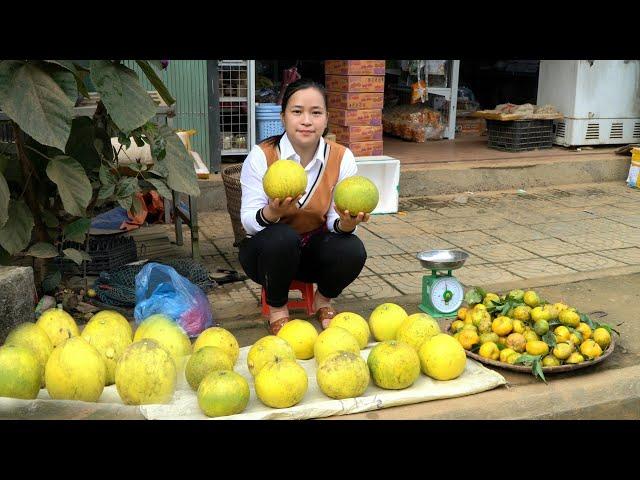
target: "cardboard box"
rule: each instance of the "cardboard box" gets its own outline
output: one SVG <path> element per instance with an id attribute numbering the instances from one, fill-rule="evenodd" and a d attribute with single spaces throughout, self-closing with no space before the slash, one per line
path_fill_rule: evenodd
<path id="1" fill-rule="evenodd" d="M 325 86 L 327 91 L 338 92 L 384 92 L 384 76 L 357 76 L 329 75 L 325 75 Z"/>
<path id="2" fill-rule="evenodd" d="M 362 156 L 368 156 L 383 155 L 383 141 L 369 141 L 367 142 L 352 142 L 346 145 L 353 153 L 355 157 Z"/>
<path id="3" fill-rule="evenodd" d="M 344 93 L 327 91 L 328 103 L 328 108 L 349 110 L 370 109 L 382 109 L 384 105 L 384 93 Z"/>
<path id="4" fill-rule="evenodd" d="M 324 66 L 325 74 L 344 75 L 366 75 L 385 76 L 385 60 L 326 60 Z"/>
<path id="5" fill-rule="evenodd" d="M 353 110 L 333 109 L 329 108 L 329 123 L 333 125 L 346 126 L 375 126 L 382 125 L 382 111 L 379 109 Z"/>
<path id="6" fill-rule="evenodd" d="M 477 136 L 486 135 L 487 131 L 486 124 L 486 120 L 483 118 L 479 118 L 467 116 L 456 116 L 456 126 L 455 128 L 457 136 Z"/>
<path id="7" fill-rule="evenodd" d="M 360 142 L 382 140 L 382 126 L 348 126 L 330 125 L 330 129 L 331 133 L 335 134 L 337 142 L 344 144 L 352 142 Z"/>

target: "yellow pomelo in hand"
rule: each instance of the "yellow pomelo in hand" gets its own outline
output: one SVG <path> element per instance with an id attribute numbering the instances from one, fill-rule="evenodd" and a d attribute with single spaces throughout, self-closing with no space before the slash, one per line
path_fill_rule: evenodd
<path id="1" fill-rule="evenodd" d="M 307 391 L 308 385 L 308 379 L 305 370 L 294 360 L 279 360 L 267 363 L 255 376 L 255 390 L 258 397 L 264 405 L 274 408 L 287 408 L 295 405 L 301 401 Z"/>
<path id="2" fill-rule="evenodd" d="M 343 328 L 351 333 L 357 340 L 361 350 L 365 348 L 368 344 L 371 333 L 370 330 L 369 325 L 363 317 L 353 312 L 341 312 L 334 317 L 329 323 L 329 327 L 335 326 Z"/>
<path id="3" fill-rule="evenodd" d="M 41 375 L 41 382 L 40 386 L 44 388 L 44 373 L 46 364 L 50 355 L 53 350 L 53 346 L 49 337 L 43 329 L 39 327 L 34 323 L 29 322 L 25 322 L 15 327 L 6 338 L 5 345 L 14 345 L 24 347 L 30 349 L 36 356 L 40 365 Z"/>
<path id="4" fill-rule="evenodd" d="M 295 351 L 287 341 L 277 336 L 269 335 L 260 339 L 250 347 L 247 357 L 247 365 L 251 375 L 255 377 L 266 364 L 274 361 L 283 360 L 296 360 Z"/>
<path id="5" fill-rule="evenodd" d="M 294 161 L 285 159 L 281 159 L 274 162 L 267 170 L 263 178 L 263 188 L 265 192 L 270 199 L 278 198 L 282 201 L 288 197 L 295 198 L 307 189 L 307 174 L 304 168 L 298 163 Z"/>
<path id="6" fill-rule="evenodd" d="M 416 313 L 408 316 L 406 320 L 400 325 L 397 332 L 396 339 L 412 346 L 417 352 L 424 342 L 433 336 L 441 332 L 438 322 L 429 315 L 425 313 Z"/>
<path id="7" fill-rule="evenodd" d="M 162 315 L 152 315 L 142 322 L 134 337 L 134 342 L 146 339 L 150 339 L 155 341 L 170 354 L 179 372 L 183 368 L 185 361 L 185 357 L 191 353 L 191 341 L 183 329 L 174 321 L 170 318 Z"/>
<path id="8" fill-rule="evenodd" d="M 214 346 L 222 349 L 228 354 L 235 366 L 235 364 L 239 355 L 239 345 L 235 336 L 225 329 L 220 327 L 210 327 L 201 333 L 196 340 L 193 346 L 193 351 L 196 352 L 201 348 L 205 346 Z"/>
<path id="9" fill-rule="evenodd" d="M 102 356 L 97 349 L 81 337 L 71 337 L 52 351 L 45 368 L 45 383 L 51 399 L 80 400 L 88 402 L 96 402 L 102 394 L 106 380 L 106 366 Z"/>
<path id="10" fill-rule="evenodd" d="M 197 392 L 198 404 L 204 414 L 210 417 L 215 417 L 239 414 L 246 408 L 250 397 L 250 392 L 248 383 L 245 378 L 237 373 L 230 370 L 220 370 L 211 372 L 201 381 Z M 216 347 L 206 347 L 209 348 L 218 348 Z"/>
<path id="11" fill-rule="evenodd" d="M 187 363 L 185 369 L 185 378 L 193 390 L 197 391 L 200 384 L 205 377 L 210 373 L 214 371 L 227 370 L 233 370 L 233 364 L 230 357 L 219 347 L 209 346 L 205 346 L 192 354 Z"/>
<path id="12" fill-rule="evenodd" d="M 397 331 L 400 326 L 408 316 L 406 312 L 401 306 L 391 303 L 385 303 L 376 307 L 371 314 L 369 318 L 369 325 L 374 338 L 378 341 L 392 340 L 396 338 Z"/>
<path id="13" fill-rule="evenodd" d="M 102 356 L 107 370 L 105 385 L 107 386 L 115 383 L 115 371 L 116 365 L 123 352 L 132 342 L 132 330 L 130 325 L 126 318 L 117 312 L 113 311 L 101 311 L 92 317 L 83 330 L 81 336 L 98 350 Z"/>
<path id="14" fill-rule="evenodd" d="M 68 338 L 79 336 L 79 330 L 77 325 L 72 316 L 63 310 L 55 308 L 51 308 L 42 313 L 36 322 L 36 325 L 43 329 L 47 334 L 54 348 L 58 347 L 61 344 Z"/>
<path id="15" fill-rule="evenodd" d="M 124 352 L 116 366 L 115 375 L 115 382 L 117 390 L 123 402 L 128 405 L 159 404 L 168 403 L 174 395 L 177 377 L 175 364 L 169 352 L 160 346 L 155 340 L 144 339 L 130 345 Z"/>
<path id="16" fill-rule="evenodd" d="M 285 340 L 293 348 L 296 358 L 306 360 L 312 358 L 314 354 L 314 346 L 315 342 L 318 337 L 318 333 L 315 327 L 309 322 L 299 319 L 295 319 L 288 322 L 278 331 L 277 336 Z"/>
<path id="17" fill-rule="evenodd" d="M 403 389 L 412 385 L 418 377 L 420 373 L 420 360 L 418 355 L 414 348 L 405 343 L 394 340 L 388 340 L 380 343 L 373 347 L 370 353 L 367 361 L 374 383 L 381 388 L 388 389 Z"/>
<path id="18" fill-rule="evenodd" d="M 317 363 L 319 364 L 332 353 L 339 351 L 348 351 L 359 355 L 360 348 L 356 339 L 350 332 L 343 328 L 339 327 L 329 327 L 319 334 L 314 346 L 314 355 Z"/>
<path id="19" fill-rule="evenodd" d="M 6 397 L 24 399 L 35 399 L 39 393 L 41 382 L 41 367 L 38 359 L 35 353 L 27 347 L 15 345 L 5 345 L 0 348 L 0 397 Z"/>
<path id="20" fill-rule="evenodd" d="M 370 377 L 369 369 L 366 362 L 360 355 L 349 352 L 341 351 L 329 355 L 318 367 L 316 377 L 318 385 L 323 393 L 331 398 L 338 399 L 357 397 L 364 393 L 369 383 Z"/>
<path id="21" fill-rule="evenodd" d="M 418 353 L 422 372 L 426 375 L 437 380 L 441 380 L 445 381 L 457 378 L 463 373 L 466 365 L 466 355 L 463 348 L 455 339 L 445 334 L 438 334 L 433 337 L 424 343 Z"/>

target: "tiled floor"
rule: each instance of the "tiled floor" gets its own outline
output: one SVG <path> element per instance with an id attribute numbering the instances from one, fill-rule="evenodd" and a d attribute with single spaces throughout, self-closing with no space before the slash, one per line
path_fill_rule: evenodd
<path id="1" fill-rule="evenodd" d="M 369 223 L 360 225 L 357 233 L 365 245 L 368 256 L 365 268 L 357 279 L 343 291 L 341 298 L 364 298 L 373 299 L 420 293 L 423 274 L 427 273 L 414 256 L 417 252 L 430 249 L 462 249 L 470 254 L 469 260 L 455 274 L 466 286 L 592 271 L 640 264 L 640 206 L 640 191 L 629 189 L 623 182 L 605 184 L 600 188 L 575 186 L 540 189 L 534 194 L 520 195 L 516 193 L 477 193 L 465 204 L 424 197 L 402 199 L 399 214 L 374 215 Z M 226 212 L 203 214 L 201 225 L 201 242 L 209 254 L 205 259 L 206 265 L 230 267 L 242 271 L 239 264 L 230 221 Z M 208 295 L 213 305 L 246 305 L 245 311 L 258 311 L 260 286 L 248 280 L 223 286 Z M 189 245 L 187 236 L 183 249 Z"/>

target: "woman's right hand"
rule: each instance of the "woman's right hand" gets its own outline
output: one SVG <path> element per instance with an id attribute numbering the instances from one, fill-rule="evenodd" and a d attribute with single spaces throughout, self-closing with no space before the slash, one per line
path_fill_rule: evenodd
<path id="1" fill-rule="evenodd" d="M 299 208 L 299 200 L 301 199 L 305 192 L 294 198 L 290 197 L 287 197 L 283 200 L 277 198 L 273 199 L 270 199 L 268 205 L 264 207 L 263 212 L 265 219 L 271 222 L 275 222 L 288 213 L 292 212 Z"/>

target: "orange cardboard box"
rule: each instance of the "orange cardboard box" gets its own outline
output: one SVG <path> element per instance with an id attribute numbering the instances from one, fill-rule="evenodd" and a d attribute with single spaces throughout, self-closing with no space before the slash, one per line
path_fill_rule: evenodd
<path id="1" fill-rule="evenodd" d="M 385 60 L 326 60 L 324 66 L 325 74 L 350 75 L 377 75 L 375 76 L 385 75 Z"/>
<path id="2" fill-rule="evenodd" d="M 345 144 L 353 142 L 365 142 L 369 141 L 382 140 L 382 126 L 348 126 L 330 125 L 330 132 L 335 134 L 337 142 Z"/>
<path id="3" fill-rule="evenodd" d="M 329 107 L 329 123 L 334 125 L 345 126 L 375 126 L 382 125 L 382 111 L 379 109 L 353 110 L 333 109 Z"/>
<path id="4" fill-rule="evenodd" d="M 382 109 L 384 105 L 384 93 L 344 93 L 327 91 L 328 108 L 351 110 L 366 109 Z"/>
<path id="5" fill-rule="evenodd" d="M 325 75 L 325 86 L 327 91 L 340 92 L 384 92 L 384 76 L 354 76 L 350 75 L 346 76 L 342 75 Z"/>
<path id="6" fill-rule="evenodd" d="M 346 145 L 349 149 L 353 152 L 354 156 L 364 156 L 383 155 L 383 141 L 368 141 L 366 142 L 353 142 Z"/>

